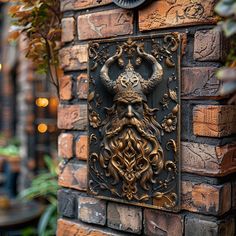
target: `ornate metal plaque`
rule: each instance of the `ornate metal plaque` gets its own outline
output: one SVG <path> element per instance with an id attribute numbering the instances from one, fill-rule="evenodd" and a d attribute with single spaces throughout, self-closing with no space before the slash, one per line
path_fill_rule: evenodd
<path id="1" fill-rule="evenodd" d="M 150 2 L 150 0 L 113 0 L 114 3 L 120 7 L 128 9 L 130 9 L 138 7 L 148 2 Z"/>
<path id="2" fill-rule="evenodd" d="M 89 46 L 89 91 L 88 100 L 90 145 L 89 143 L 88 178 L 88 192 L 101 198 L 138 205 L 174 211 L 178 211 L 180 200 L 179 193 L 180 178 L 179 167 L 180 101 L 179 97 L 180 35 L 173 33 L 139 38 L 135 37 L 126 39 L 91 42 Z"/>

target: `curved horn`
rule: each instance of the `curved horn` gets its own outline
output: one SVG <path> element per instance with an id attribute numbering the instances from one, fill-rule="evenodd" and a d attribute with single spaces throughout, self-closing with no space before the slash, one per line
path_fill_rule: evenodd
<path id="1" fill-rule="evenodd" d="M 101 70 L 100 73 L 101 80 L 104 85 L 108 90 L 109 92 L 114 93 L 116 82 L 110 79 L 110 78 L 108 74 L 109 66 L 110 68 L 111 64 L 121 56 L 122 52 L 123 51 L 121 47 L 119 47 L 118 50 L 115 55 L 111 57 L 106 61 Z"/>
<path id="2" fill-rule="evenodd" d="M 140 56 L 153 64 L 152 69 L 153 69 L 153 73 L 151 77 L 147 80 L 144 80 L 140 83 L 142 83 L 142 88 L 144 93 L 147 94 L 149 93 L 155 88 L 159 81 L 161 81 L 163 73 L 163 69 L 162 67 L 152 55 L 150 54 L 145 53 L 138 45 L 137 50 L 137 51 Z"/>

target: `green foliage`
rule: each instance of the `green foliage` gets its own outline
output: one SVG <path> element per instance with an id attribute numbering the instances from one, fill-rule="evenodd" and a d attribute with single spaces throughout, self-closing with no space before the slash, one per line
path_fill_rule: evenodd
<path id="1" fill-rule="evenodd" d="M 33 236 L 37 235 L 37 230 L 35 228 L 31 227 L 28 227 L 23 230 L 22 231 L 22 236 Z"/>
<path id="2" fill-rule="evenodd" d="M 45 171 L 40 174 L 33 179 L 31 187 L 21 192 L 19 196 L 22 199 L 26 199 L 30 200 L 35 199 L 40 197 L 46 199 L 49 203 L 41 217 L 38 226 L 37 230 L 37 234 L 41 236 L 47 236 L 54 235 L 56 231 L 57 213 L 57 192 L 59 188 L 57 182 L 57 177 L 56 168 L 57 166 L 49 156 L 45 156 L 44 159 L 47 167 L 47 171 Z"/>
<path id="3" fill-rule="evenodd" d="M 227 66 L 232 67 L 236 67 L 236 44 L 235 37 L 232 37 L 236 35 L 236 0 L 220 0 L 216 6 L 215 9 L 216 13 L 222 17 L 223 17 L 222 21 L 218 23 L 221 26 L 224 33 L 227 38 L 231 37 L 231 48 L 227 58 L 226 65 Z"/>
<path id="4" fill-rule="evenodd" d="M 216 13 L 225 18 L 224 21 L 221 22 L 222 26 L 223 29 L 226 36 L 229 37 L 235 34 L 236 32 L 236 0 L 222 0 L 216 5 L 215 9 Z"/>
<path id="5" fill-rule="evenodd" d="M 19 157 L 20 153 L 20 142 L 18 138 L 14 137 L 12 138 L 7 140 L 5 144 L 3 145 L 5 146 L 0 146 L 0 155 L 12 157 Z M 1 139 L 4 139 L 4 137 L 1 137 Z"/>
<path id="6" fill-rule="evenodd" d="M 16 26 L 17 30 L 13 31 L 10 36 L 10 39 L 16 39 L 20 33 L 25 33 L 28 39 L 28 46 L 26 56 L 33 61 L 36 66 L 37 71 L 42 73 L 46 73 L 50 72 L 51 82 L 58 88 L 57 64 L 58 66 L 58 54 L 59 50 L 61 33 L 60 24 L 60 0 L 33 0 L 14 0 L 15 4 L 10 7 L 9 12 L 13 19 L 12 25 Z"/>
<path id="7" fill-rule="evenodd" d="M 19 151 L 20 153 L 19 147 L 18 147 L 14 145 L 8 145 L 5 147 L 0 147 L 0 155 L 15 157 L 18 157 L 19 155 Z"/>
<path id="8" fill-rule="evenodd" d="M 232 103 L 236 103 L 236 48 L 236 0 L 220 0 L 216 6 L 215 9 L 216 13 L 222 17 L 223 18 L 221 22 L 218 24 L 221 26 L 224 33 L 226 37 L 230 38 L 231 44 L 231 48 L 227 58 L 226 65 L 226 67 L 220 69 L 217 74 L 218 79 L 219 79 L 225 82 L 224 83 L 220 91 L 222 95 L 232 95 L 230 100 L 229 101 L 230 105 Z"/>

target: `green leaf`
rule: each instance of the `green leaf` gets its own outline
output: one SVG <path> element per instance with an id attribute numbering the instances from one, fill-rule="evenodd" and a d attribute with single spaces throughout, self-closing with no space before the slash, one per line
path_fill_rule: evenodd
<path id="1" fill-rule="evenodd" d="M 43 236 L 47 235 L 45 233 L 48 226 L 50 220 L 53 214 L 55 214 L 57 211 L 57 206 L 53 205 L 49 205 L 46 209 L 42 216 L 40 218 L 38 226 L 38 235 Z"/>
<path id="2" fill-rule="evenodd" d="M 216 5 L 215 9 L 216 13 L 223 17 L 228 17 L 232 15 L 235 15 L 236 13 L 236 0 L 222 0 Z"/>
<path id="3" fill-rule="evenodd" d="M 236 20 L 232 19 L 227 19 L 223 24 L 223 29 L 226 36 L 227 37 L 229 37 L 235 34 L 236 34 Z"/>
<path id="4" fill-rule="evenodd" d="M 222 67 L 224 68 L 220 68 L 217 72 L 216 75 L 217 79 L 224 81 L 236 81 L 236 68 L 232 68 Z"/>
<path id="5" fill-rule="evenodd" d="M 49 169 L 50 173 L 55 174 L 56 174 L 56 168 L 54 163 L 53 162 L 52 158 L 50 156 L 46 155 L 44 156 L 44 160 L 46 164 L 48 169 Z"/>
<path id="6" fill-rule="evenodd" d="M 22 236 L 35 236 L 37 232 L 35 228 L 31 227 L 28 227 L 22 230 Z"/>
<path id="7" fill-rule="evenodd" d="M 234 92 L 236 92 L 236 81 L 234 82 L 228 82 L 224 84 L 221 88 L 220 93 L 222 95 L 228 95 Z"/>

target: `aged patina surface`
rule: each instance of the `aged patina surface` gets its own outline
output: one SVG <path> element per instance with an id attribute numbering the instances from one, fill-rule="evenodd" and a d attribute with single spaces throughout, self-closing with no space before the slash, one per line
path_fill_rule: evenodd
<path id="1" fill-rule="evenodd" d="M 141 204 L 156 208 L 171 210 L 178 210 L 179 200 L 179 110 L 179 65 L 180 37 L 176 34 L 165 34 L 150 37 L 122 39 L 118 41 L 92 42 L 89 47 L 89 76 L 90 80 L 89 89 L 89 132 L 90 136 L 89 177 L 89 192 L 103 198 L 135 204 Z"/>

